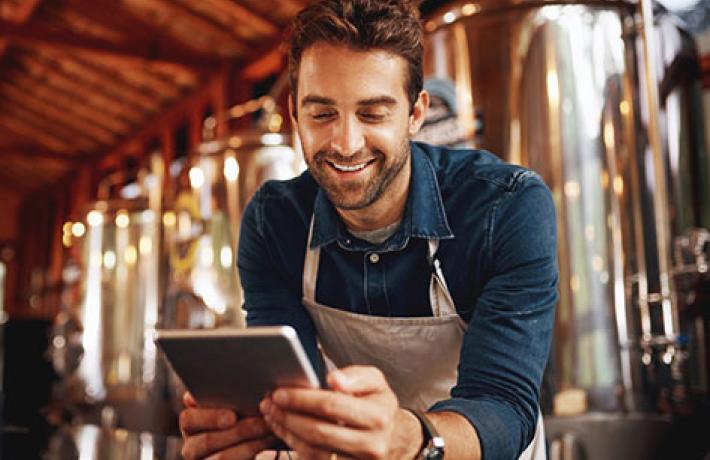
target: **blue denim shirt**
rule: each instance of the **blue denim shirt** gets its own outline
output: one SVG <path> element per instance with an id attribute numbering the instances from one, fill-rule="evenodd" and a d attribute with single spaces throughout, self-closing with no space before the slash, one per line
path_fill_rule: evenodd
<path id="1" fill-rule="evenodd" d="M 395 317 L 432 316 L 428 291 L 432 269 L 427 259 L 427 238 L 440 239 L 438 257 L 459 315 L 468 323 L 460 356 L 458 379 L 449 399 L 435 403 L 431 411 L 454 411 L 466 417 L 476 428 L 485 460 L 517 458 L 535 433 L 540 382 L 549 351 L 557 293 L 556 222 L 551 193 L 536 173 L 504 162 L 488 152 L 439 148 L 424 144 L 411 143 L 412 177 L 402 222 L 397 232 L 382 244 L 374 245 L 350 235 L 326 196 L 308 172 L 290 181 L 269 182 L 259 189 L 245 211 L 242 224 L 238 260 L 249 325 L 291 324 L 297 331 L 311 360 L 320 371 L 314 324 L 302 303 L 302 275 L 310 218 L 315 211 L 314 232 L 309 245 L 322 248 L 316 290 L 316 302 L 356 313 Z M 380 254 L 378 264 L 367 263 L 370 253 Z M 427 363 L 421 363 L 421 372 L 427 372 Z"/>

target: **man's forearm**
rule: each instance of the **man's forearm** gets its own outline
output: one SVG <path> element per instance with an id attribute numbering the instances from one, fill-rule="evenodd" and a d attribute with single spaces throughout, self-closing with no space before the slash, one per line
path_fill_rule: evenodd
<path id="1" fill-rule="evenodd" d="M 452 459 L 481 460 L 480 444 L 477 433 L 466 418 L 455 412 L 441 411 L 443 412 L 427 413 L 427 416 L 445 441 L 445 456 L 447 460 Z M 396 458 L 410 460 L 415 458 L 419 452 L 423 442 L 423 434 L 419 420 L 410 412 L 401 409 L 398 415 L 399 420 L 397 434 L 396 451 L 391 453 L 391 458 Z"/>

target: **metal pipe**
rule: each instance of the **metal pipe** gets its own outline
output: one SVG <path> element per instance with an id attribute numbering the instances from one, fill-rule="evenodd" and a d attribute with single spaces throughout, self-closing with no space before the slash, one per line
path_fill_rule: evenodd
<path id="1" fill-rule="evenodd" d="M 643 57 L 646 92 L 648 107 L 648 134 L 653 162 L 655 185 L 655 192 L 653 196 L 654 217 L 658 255 L 660 291 L 660 301 L 662 309 L 663 325 L 663 331 L 666 339 L 673 342 L 678 332 L 678 319 L 674 295 L 673 282 L 671 275 L 669 217 L 667 208 L 668 196 L 662 145 L 658 116 L 659 112 L 659 98 L 655 63 L 656 47 L 654 32 L 653 6 L 651 0 L 639 0 L 639 10 L 642 22 L 641 34 L 643 46 Z"/>

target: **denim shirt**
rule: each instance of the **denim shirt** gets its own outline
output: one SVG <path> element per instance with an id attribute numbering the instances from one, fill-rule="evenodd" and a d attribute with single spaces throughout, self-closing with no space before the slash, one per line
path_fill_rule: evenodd
<path id="1" fill-rule="evenodd" d="M 377 246 L 350 235 L 330 201 L 307 171 L 290 181 L 269 181 L 257 191 L 243 215 L 238 257 L 238 265 L 245 296 L 248 325 L 291 325 L 296 329 L 313 365 L 322 372 L 317 348 L 315 327 L 302 302 L 302 276 L 310 219 L 315 212 L 314 228 L 310 246 L 322 248 L 315 295 L 316 302 L 355 313 L 395 317 L 432 316 L 428 291 L 432 268 L 427 256 L 427 239 L 439 239 L 438 257 L 459 315 L 468 324 L 460 354 L 457 383 L 448 399 L 436 403 L 430 410 L 459 412 L 476 428 L 485 460 L 517 458 L 534 436 L 541 379 L 549 351 L 557 293 L 556 222 L 551 193 L 537 174 L 518 166 L 507 164 L 488 152 L 475 150 L 455 150 L 411 142 L 412 176 L 401 227 L 387 240 Z M 378 264 L 369 262 L 371 253 L 379 254 Z M 421 372 L 427 372 L 427 363 L 421 363 Z"/>

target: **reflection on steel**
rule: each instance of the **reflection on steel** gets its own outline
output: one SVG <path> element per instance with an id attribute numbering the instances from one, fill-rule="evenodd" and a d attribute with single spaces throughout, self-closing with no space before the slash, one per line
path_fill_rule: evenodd
<path id="1" fill-rule="evenodd" d="M 140 188 L 144 197 L 130 200 L 108 199 L 92 203 L 81 217 L 71 224 L 67 263 L 63 273 L 62 310 L 57 318 L 50 348 L 55 368 L 63 378 L 55 390 L 55 396 L 59 403 L 86 421 L 130 428 L 165 431 L 173 425 L 169 400 L 165 396 L 165 369 L 153 341 L 154 331 L 159 327 L 161 298 L 160 276 L 161 254 L 160 221 L 162 194 L 162 160 L 158 154 L 150 157 L 151 174 L 139 172 Z M 103 195 L 108 198 L 110 188 L 102 185 Z"/>
<path id="2" fill-rule="evenodd" d="M 687 368 L 684 336 L 695 321 L 678 315 L 671 262 L 672 240 L 691 227 L 708 227 L 709 202 L 707 159 L 702 149 L 702 114 L 697 103 L 697 85 L 691 73 L 694 56 L 690 38 L 659 8 L 654 27 L 661 47 L 643 47 L 637 2 L 508 1 L 453 2 L 425 23 L 425 78 L 451 79 L 456 88 L 457 106 L 469 105 L 469 113 L 459 118 L 470 134 L 478 123 L 478 134 L 469 141 L 537 171 L 552 190 L 558 213 L 560 288 L 553 355 L 555 372 L 553 413 L 581 413 L 591 410 L 614 411 L 668 411 L 687 403 Z M 647 80 L 660 91 L 658 109 L 648 108 Z M 656 79 L 645 74 L 646 63 L 656 61 Z M 657 121 L 650 120 L 649 113 L 657 114 Z M 643 60 L 645 48 L 651 53 Z"/>
<path id="3" fill-rule="evenodd" d="M 289 136 L 276 132 L 252 131 L 234 133 L 226 138 L 202 143 L 185 162 L 175 180 L 176 198 L 171 210 L 164 216 L 165 232 L 170 249 L 171 274 L 166 302 L 166 328 L 210 328 L 224 326 L 245 327 L 245 320 L 242 308 L 243 298 L 236 265 L 239 230 L 242 213 L 248 201 L 259 186 L 267 180 L 292 178 L 302 170 L 299 158 L 288 144 Z"/>

